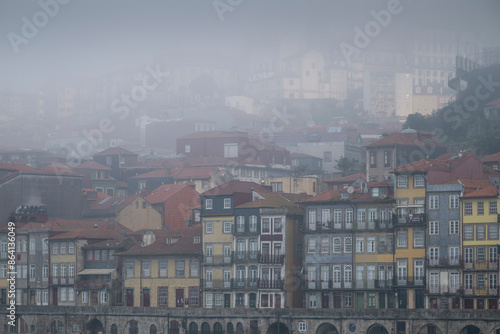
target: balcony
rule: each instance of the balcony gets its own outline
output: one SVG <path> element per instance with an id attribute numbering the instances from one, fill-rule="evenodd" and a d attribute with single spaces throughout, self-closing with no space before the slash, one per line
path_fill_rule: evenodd
<path id="1" fill-rule="evenodd" d="M 395 285 L 398 286 L 422 286 L 426 283 L 425 282 L 424 276 L 407 276 L 403 277 L 397 277 L 395 280 Z"/>
<path id="2" fill-rule="evenodd" d="M 392 219 L 385 219 L 383 220 L 378 219 L 371 221 L 356 221 L 354 224 L 354 229 L 357 230 L 377 230 L 392 229 L 394 226 Z"/>
<path id="3" fill-rule="evenodd" d="M 303 232 L 312 233 L 317 233 L 326 232 L 324 231 L 330 232 L 334 230 L 340 230 L 347 229 L 349 230 L 353 228 L 353 223 L 351 222 L 338 221 L 332 222 L 334 221 L 330 221 L 326 222 L 319 222 L 311 223 L 307 224 L 305 228 L 306 230 Z"/>
<path id="4" fill-rule="evenodd" d="M 238 263 L 245 262 L 257 262 L 258 258 L 258 252 L 254 251 L 235 251 L 234 253 L 233 251 L 233 256 L 234 262 Z"/>
<path id="5" fill-rule="evenodd" d="M 426 287 L 425 293 L 428 294 L 456 294 L 460 292 L 460 288 L 456 286 L 444 285 L 439 285 L 441 286 L 432 285 L 434 286 L 430 286 Z"/>
<path id="6" fill-rule="evenodd" d="M 284 283 L 284 281 L 282 280 L 268 280 L 260 279 L 258 282 L 258 288 L 263 289 L 283 289 Z"/>
<path id="7" fill-rule="evenodd" d="M 258 256 L 258 263 L 265 264 L 283 264 L 284 262 L 285 255 L 278 254 L 280 255 L 263 254 L 259 253 Z"/>
<path id="8" fill-rule="evenodd" d="M 452 258 L 454 259 L 446 258 L 428 258 L 427 256 L 426 261 L 426 265 L 429 267 L 440 267 L 459 266 L 460 262 L 458 258 Z"/>
<path id="9" fill-rule="evenodd" d="M 205 280 L 204 283 L 204 287 L 207 289 L 231 289 L 234 287 L 233 282 L 234 281 L 230 279 L 226 280 L 220 279 L 216 279 L 218 280 Z"/>
<path id="10" fill-rule="evenodd" d="M 234 235 L 237 236 L 255 236 L 259 235 L 259 230 L 255 228 L 250 230 L 248 226 L 246 225 L 245 224 L 245 228 L 242 229 L 241 227 L 237 226 L 236 227 L 234 230 Z"/>
<path id="11" fill-rule="evenodd" d="M 258 284 L 258 279 L 254 278 L 251 278 L 247 279 L 235 279 L 234 282 L 234 288 L 237 289 L 252 288 L 256 288 Z"/>
<path id="12" fill-rule="evenodd" d="M 375 282 L 375 288 L 382 289 L 391 289 L 394 285 L 394 280 L 392 279 L 376 279 Z"/>
<path id="13" fill-rule="evenodd" d="M 413 214 L 405 214 L 401 216 L 395 215 L 396 219 L 393 220 L 396 221 L 398 225 L 420 225 L 425 224 L 426 220 L 426 215 L 423 213 L 417 213 Z"/>
<path id="14" fill-rule="evenodd" d="M 466 261 L 462 259 L 460 262 L 460 267 L 465 270 L 498 270 L 499 266 L 498 265 L 498 260 L 494 261 Z"/>
<path id="15" fill-rule="evenodd" d="M 76 283 L 76 289 L 95 289 L 97 290 L 107 288 L 109 289 L 112 288 L 112 281 L 108 280 L 98 279 L 96 280 L 77 280 Z"/>
<path id="16" fill-rule="evenodd" d="M 207 265 L 230 265 L 233 263 L 233 259 L 231 255 L 216 255 L 214 256 L 205 256 L 204 259 L 204 264 Z"/>
<path id="17" fill-rule="evenodd" d="M 481 287 L 476 286 L 474 287 L 468 287 L 462 286 L 460 289 L 460 293 L 465 296 L 499 296 L 499 288 L 498 286 L 492 287 L 481 286 Z"/>
<path id="18" fill-rule="evenodd" d="M 54 285 L 71 285 L 75 284 L 75 279 L 74 277 L 60 276 L 50 276 L 49 283 L 49 284 Z"/>

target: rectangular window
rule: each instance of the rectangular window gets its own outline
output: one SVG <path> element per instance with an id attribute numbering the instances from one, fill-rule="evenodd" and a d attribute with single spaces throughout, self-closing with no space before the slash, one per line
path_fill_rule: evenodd
<path id="1" fill-rule="evenodd" d="M 52 253 L 53 255 L 57 255 L 59 252 L 59 244 L 58 242 L 54 242 L 53 244 L 52 242 L 52 249 L 53 249 Z"/>
<path id="2" fill-rule="evenodd" d="M 262 233 L 270 233 L 270 219 L 268 218 L 263 218 L 262 221 Z"/>
<path id="3" fill-rule="evenodd" d="M 324 154 L 324 162 L 331 162 L 332 160 L 332 155 L 331 151 L 325 151 Z"/>
<path id="4" fill-rule="evenodd" d="M 70 263 L 68 266 L 68 276 L 70 279 L 74 279 L 75 275 L 75 265 L 74 263 Z"/>
<path id="5" fill-rule="evenodd" d="M 439 221 L 430 221 L 429 224 L 429 235 L 439 235 Z"/>
<path id="6" fill-rule="evenodd" d="M 212 308 L 213 306 L 213 294 L 206 294 L 205 297 L 205 307 L 208 308 Z"/>
<path id="7" fill-rule="evenodd" d="M 477 239 L 480 240 L 484 240 L 485 238 L 485 225 L 476 225 Z"/>
<path id="8" fill-rule="evenodd" d="M 452 235 L 458 235 L 459 233 L 459 221 L 450 221 L 449 224 L 449 234 Z"/>
<path id="9" fill-rule="evenodd" d="M 75 252 L 75 246 L 74 242 L 69 242 L 68 245 L 68 254 L 74 254 Z"/>
<path id="10" fill-rule="evenodd" d="M 474 238 L 474 226 L 472 225 L 465 225 L 464 228 L 464 239 L 467 240 L 473 240 Z"/>
<path id="11" fill-rule="evenodd" d="M 215 300 L 214 305 L 217 306 L 222 306 L 222 294 L 215 294 Z"/>
<path id="12" fill-rule="evenodd" d="M 184 277 L 185 275 L 185 262 L 183 261 L 177 261 L 176 264 L 176 277 Z"/>
<path id="13" fill-rule="evenodd" d="M 126 262 L 125 266 L 126 270 L 126 277 L 129 278 L 133 278 L 134 276 L 134 262 Z"/>
<path id="14" fill-rule="evenodd" d="M 280 218 L 275 218 L 273 223 L 274 227 L 274 233 L 282 233 L 282 219 Z"/>
<path id="15" fill-rule="evenodd" d="M 375 253 L 375 248 L 376 238 L 374 237 L 367 237 L 367 252 L 370 253 Z"/>
<path id="16" fill-rule="evenodd" d="M 308 241 L 308 253 L 311 254 L 315 254 L 316 252 L 316 238 L 309 238 Z"/>
<path id="17" fill-rule="evenodd" d="M 424 176 L 420 174 L 415 174 L 413 177 L 414 184 L 413 187 L 416 188 L 421 188 L 425 186 L 425 183 Z"/>
<path id="18" fill-rule="evenodd" d="M 105 291 L 101 291 L 100 294 L 100 303 L 103 304 L 107 304 L 108 300 L 108 293 Z"/>
<path id="19" fill-rule="evenodd" d="M 66 242 L 61 242 L 60 245 L 60 254 L 66 254 L 66 244 L 67 246 Z"/>
<path id="20" fill-rule="evenodd" d="M 159 277 L 167 277 L 167 262 L 159 262 Z"/>
<path id="21" fill-rule="evenodd" d="M 316 230 L 316 210 L 309 210 L 308 212 L 309 226 L 309 230 Z"/>
<path id="22" fill-rule="evenodd" d="M 224 209 L 230 209 L 231 207 L 231 198 L 224 198 Z"/>
<path id="23" fill-rule="evenodd" d="M 484 202 L 482 201 L 478 201 L 477 204 L 477 215 L 484 215 Z"/>
<path id="24" fill-rule="evenodd" d="M 100 250 L 95 250 L 94 253 L 94 260 L 96 261 L 100 261 Z"/>
<path id="25" fill-rule="evenodd" d="M 439 196 L 437 195 L 433 195 L 429 196 L 429 209 L 431 210 L 435 210 L 439 209 Z"/>
<path id="26" fill-rule="evenodd" d="M 356 253 L 363 253 L 364 251 L 364 237 L 356 237 Z"/>
<path id="27" fill-rule="evenodd" d="M 414 240 L 414 247 L 417 248 L 424 247 L 424 231 L 415 231 L 413 232 Z"/>
<path id="28" fill-rule="evenodd" d="M 473 214 L 472 207 L 472 202 L 464 202 L 464 215 L 471 215 Z"/>
<path id="29" fill-rule="evenodd" d="M 342 248 L 341 245 L 341 238 L 339 237 L 334 237 L 333 240 L 333 253 L 341 253 Z"/>
<path id="30" fill-rule="evenodd" d="M 205 209 L 207 210 L 211 210 L 213 207 L 213 200 L 211 199 L 205 199 Z"/>
<path id="31" fill-rule="evenodd" d="M 449 198 L 449 208 L 452 209 L 458 209 L 459 207 L 459 195 L 450 195 Z"/>
<path id="32" fill-rule="evenodd" d="M 60 287 L 60 300 L 62 301 L 66 301 L 67 299 L 67 288 L 65 287 Z"/>
<path id="33" fill-rule="evenodd" d="M 34 238 L 30 238 L 30 242 L 29 253 L 31 254 L 35 254 L 36 246 L 36 239 Z"/>
<path id="34" fill-rule="evenodd" d="M 197 261 L 190 261 L 190 277 L 199 277 L 199 262 Z"/>
<path id="35" fill-rule="evenodd" d="M 489 204 L 489 214 L 492 215 L 496 215 L 497 213 L 497 202 L 495 201 L 490 201 Z"/>
<path id="36" fill-rule="evenodd" d="M 149 262 L 142 262 L 142 276 L 145 277 L 151 277 L 151 263 Z"/>
<path id="37" fill-rule="evenodd" d="M 373 152 L 373 151 L 369 153 L 370 163 L 370 168 L 376 168 L 377 162 L 376 156 L 376 152 Z"/>
<path id="38" fill-rule="evenodd" d="M 478 247 L 476 253 L 477 257 L 477 261 L 480 262 L 484 262 L 485 260 L 485 248 L 483 247 Z"/>
<path id="39" fill-rule="evenodd" d="M 320 240 L 320 250 L 321 254 L 329 254 L 330 250 L 329 238 L 327 237 L 322 237 Z"/>
<path id="40" fill-rule="evenodd" d="M 408 188 L 408 176 L 406 175 L 398 175 L 397 178 L 397 188 Z"/>
<path id="41" fill-rule="evenodd" d="M 488 226 L 488 238 L 491 240 L 498 240 L 498 225 L 496 224 L 491 224 L 489 225 Z"/>
<path id="42" fill-rule="evenodd" d="M 158 287 L 158 305 L 161 307 L 167 307 L 168 305 L 168 287 Z"/>
<path id="43" fill-rule="evenodd" d="M 391 152 L 389 151 L 384 151 L 384 167 L 390 167 L 391 163 Z"/>
<path id="44" fill-rule="evenodd" d="M 224 221 L 223 226 L 223 233 L 226 234 L 230 234 L 231 232 L 231 222 L 229 221 Z"/>
<path id="45" fill-rule="evenodd" d="M 238 156 L 238 144 L 236 143 L 226 143 L 228 144 L 224 144 L 224 156 L 225 158 L 236 157 Z"/>
<path id="46" fill-rule="evenodd" d="M 212 234 L 213 232 L 213 222 L 209 221 L 206 221 L 205 224 L 205 234 Z"/>
<path id="47" fill-rule="evenodd" d="M 407 241 L 408 237 L 408 234 L 406 230 L 401 230 L 397 232 L 397 247 L 402 248 L 406 248 L 408 245 Z"/>

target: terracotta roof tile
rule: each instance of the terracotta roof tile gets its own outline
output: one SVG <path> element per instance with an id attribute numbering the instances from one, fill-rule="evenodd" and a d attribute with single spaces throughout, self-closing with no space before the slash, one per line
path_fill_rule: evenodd
<path id="1" fill-rule="evenodd" d="M 161 168 L 163 169 L 158 169 L 141 174 L 132 177 L 130 177 L 134 179 L 145 178 L 155 178 L 166 177 L 171 176 L 166 168 Z"/>
<path id="2" fill-rule="evenodd" d="M 141 246 L 142 242 L 139 242 L 129 250 L 115 254 L 119 256 L 139 256 L 162 255 L 196 255 L 201 254 L 202 249 L 201 238 L 201 226 L 198 225 L 193 227 L 177 231 L 161 230 L 152 231 L 155 236 L 155 241 L 145 247 Z M 200 237 L 200 242 L 195 244 L 194 240 L 195 237 Z M 170 237 L 174 242 L 167 244 L 167 238 Z"/>
<path id="3" fill-rule="evenodd" d="M 496 162 L 500 161 L 500 152 L 498 152 L 493 154 L 492 154 L 481 159 L 481 160 L 483 163 L 492 162 Z"/>
<path id="4" fill-rule="evenodd" d="M 119 197 L 107 197 L 99 201 L 92 202 L 89 206 L 89 211 L 96 210 L 113 209 L 119 212 L 126 207 L 131 203 L 138 197 L 140 197 L 140 194 L 135 194 L 135 195 Z"/>
<path id="5" fill-rule="evenodd" d="M 155 189 L 147 196 L 144 198 L 151 204 L 156 204 L 161 203 L 165 201 L 177 192 L 181 190 L 182 188 L 187 187 L 187 186 L 183 184 L 179 185 L 171 184 L 165 184 Z"/>
<path id="6" fill-rule="evenodd" d="M 252 192 L 252 187 L 256 191 L 268 191 L 267 189 L 257 183 L 251 182 L 232 180 L 221 185 L 213 188 L 201 194 L 201 196 L 208 196 L 227 195 L 232 194 L 237 192 L 248 193 Z"/>
<path id="7" fill-rule="evenodd" d="M 338 178 L 325 181 L 327 183 L 354 182 L 355 182 L 359 179 L 365 180 L 366 182 L 366 175 L 362 173 L 358 173 L 354 174 Z"/>
<path id="8" fill-rule="evenodd" d="M 95 154 L 96 155 L 109 155 L 113 154 L 132 155 L 137 156 L 137 154 L 120 147 L 112 147 L 100 152 Z"/>

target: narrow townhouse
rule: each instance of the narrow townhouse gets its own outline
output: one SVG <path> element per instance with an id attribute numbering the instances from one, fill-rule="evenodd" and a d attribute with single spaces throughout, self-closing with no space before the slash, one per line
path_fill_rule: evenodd
<path id="1" fill-rule="evenodd" d="M 428 227 L 425 238 L 426 250 L 426 308 L 453 309 L 460 309 L 460 239 L 461 229 L 460 202 L 459 198 L 462 191 L 462 187 L 456 180 L 452 180 L 439 184 L 427 186 L 427 193 L 428 203 L 432 203 L 432 209 L 427 207 Z"/>
<path id="2" fill-rule="evenodd" d="M 462 302 L 462 309 L 498 309 L 499 293 L 498 279 L 499 271 L 498 256 L 499 236 L 499 224 L 498 207 L 500 202 L 498 188 L 486 179 L 464 179 L 457 179 L 462 185 L 464 189 L 460 197 L 460 207 L 462 224 L 461 243 L 461 259 L 460 264 L 462 271 L 461 284 Z"/>
<path id="3" fill-rule="evenodd" d="M 404 309 L 424 308 L 425 298 L 425 271 L 424 267 L 425 257 L 425 247 L 424 238 L 427 221 L 425 213 L 426 185 L 425 172 L 410 163 L 394 169 L 395 180 L 394 189 L 394 194 L 396 201 L 395 234 L 395 253 L 394 257 L 395 267 L 395 283 L 397 299 L 397 308 Z M 433 202 L 428 205 L 431 210 L 436 208 L 437 203 Z"/>
<path id="4" fill-rule="evenodd" d="M 233 270 L 234 234 L 233 236 L 234 214 L 234 208 L 252 200 L 253 191 L 266 191 L 266 189 L 258 184 L 251 182 L 246 182 L 233 180 L 211 189 L 205 192 L 200 195 L 201 203 L 201 215 L 203 235 L 202 237 L 203 261 L 203 299 L 205 308 L 216 308 L 221 307 L 230 308 L 234 304 L 231 298 L 233 294 L 232 278 L 234 278 Z"/>
<path id="5" fill-rule="evenodd" d="M 302 239 L 300 227 L 303 217 L 303 210 L 294 201 L 305 197 L 292 194 L 283 194 L 266 191 L 253 191 L 253 200 L 237 207 L 234 213 L 255 213 L 250 215 L 249 226 L 253 231 L 257 228 L 257 238 L 251 236 L 247 243 L 245 237 L 238 235 L 235 239 L 236 251 L 234 259 L 234 266 L 236 277 L 235 291 L 239 288 L 240 280 L 249 277 L 248 284 L 257 284 L 256 304 L 258 308 L 283 308 L 302 307 L 302 298 L 301 283 L 299 279 L 302 266 Z M 248 250 L 252 260 L 258 260 L 247 267 L 239 263 L 240 251 Z M 242 231 L 243 216 L 236 214 L 236 231 Z M 252 292 L 248 295 L 248 306 L 254 305 L 254 296 Z M 244 295 L 236 293 L 237 305 Z M 255 249 L 257 249 L 257 259 L 253 258 Z M 254 220 L 260 217 L 260 223 Z M 258 209 L 257 213 L 251 209 Z"/>

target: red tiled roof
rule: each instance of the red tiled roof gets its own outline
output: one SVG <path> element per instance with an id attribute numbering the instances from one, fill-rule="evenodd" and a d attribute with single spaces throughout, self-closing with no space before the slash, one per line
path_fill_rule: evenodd
<path id="1" fill-rule="evenodd" d="M 498 195 L 498 190 L 495 185 L 491 185 L 489 186 L 484 188 L 476 189 L 467 189 L 464 191 L 463 198 L 476 198 L 491 197 L 495 197 L 495 199 Z"/>
<path id="2" fill-rule="evenodd" d="M 24 172 L 29 172 L 40 173 L 41 171 L 30 167 L 26 165 L 9 164 L 7 163 L 8 164 L 3 163 L 5 164 L 0 164 L 0 170 L 6 170 Z"/>
<path id="3" fill-rule="evenodd" d="M 469 158 L 477 159 L 473 153 L 467 152 L 465 153 L 450 153 L 442 155 L 436 159 L 422 159 L 418 161 L 404 165 L 398 167 L 393 170 L 396 172 L 408 172 L 417 171 L 424 172 L 430 169 L 452 169 L 459 164 Z"/>
<path id="4" fill-rule="evenodd" d="M 49 229 L 53 232 L 62 232 L 80 229 L 94 229 L 94 227 L 97 223 L 98 230 L 112 230 L 119 231 L 125 233 L 133 233 L 131 230 L 118 223 L 112 222 L 91 221 L 79 220 L 60 220 L 49 220 L 48 222 L 40 223 L 32 222 L 28 223 L 23 226 L 24 229 L 45 228 Z"/>
<path id="5" fill-rule="evenodd" d="M 100 152 L 95 154 L 96 155 L 108 155 L 113 154 L 132 155 L 137 156 L 137 154 L 120 147 L 112 147 Z"/>
<path id="6" fill-rule="evenodd" d="M 357 174 L 353 174 L 346 176 L 338 178 L 325 181 L 327 183 L 332 183 L 351 182 L 355 182 L 359 179 L 365 180 L 366 182 L 366 178 L 365 174 L 361 173 L 355 173 Z"/>
<path id="7" fill-rule="evenodd" d="M 106 166 L 94 161 L 86 161 L 78 166 L 72 167 L 75 169 L 80 169 L 87 168 L 95 170 L 105 170 L 110 171 L 111 169 L 110 167 Z"/>
<path id="8" fill-rule="evenodd" d="M 79 173 L 73 170 L 68 166 L 63 164 L 57 163 L 52 163 L 51 165 L 44 167 L 42 171 L 45 173 L 56 174 L 60 175 L 65 174 L 71 174 L 80 175 Z"/>
<path id="9" fill-rule="evenodd" d="M 293 213 L 297 213 L 301 214 L 302 212 L 301 208 L 293 201 L 292 201 L 281 194 L 267 191 L 261 192 L 255 192 L 262 197 L 252 201 L 240 205 L 236 208 L 279 208 L 284 207 L 288 208 L 288 212 Z"/>
<path id="10" fill-rule="evenodd" d="M 110 197 L 110 196 L 102 192 L 94 190 L 94 189 L 87 188 L 83 188 L 82 191 L 82 195 L 86 196 L 89 192 L 93 192 L 97 194 L 97 198 L 93 199 L 95 200 L 99 200 L 99 201 L 105 198 Z M 89 198 L 86 199 L 89 200 Z"/>
<path id="11" fill-rule="evenodd" d="M 58 234 L 49 238 L 51 240 L 57 240 L 88 239 L 99 239 L 103 240 L 116 239 L 122 239 L 125 235 L 123 231 L 107 229 L 100 229 L 98 228 L 96 229 L 92 228 L 79 228 Z"/>
<path id="12" fill-rule="evenodd" d="M 186 165 L 194 167 L 200 166 L 198 167 L 219 166 L 237 165 L 237 163 L 231 160 L 225 158 L 219 157 L 197 157 L 195 158 L 186 158 L 185 161 Z"/>
<path id="13" fill-rule="evenodd" d="M 155 189 L 147 196 L 144 198 L 151 204 L 156 204 L 164 202 L 169 198 L 182 189 L 188 186 L 183 184 L 179 185 L 171 184 L 164 184 Z"/>
<path id="14" fill-rule="evenodd" d="M 498 152 L 493 154 L 492 154 L 481 159 L 480 159 L 483 163 L 492 162 L 499 162 L 500 160 L 500 152 Z"/>
<path id="15" fill-rule="evenodd" d="M 418 146 L 425 145 L 429 140 L 434 145 L 442 147 L 445 145 L 435 140 L 432 136 L 427 133 L 422 132 L 414 133 L 399 133 L 394 133 L 382 138 L 375 142 L 366 146 L 367 148 L 374 147 L 378 147 L 399 145 L 408 146 Z"/>
<path id="16" fill-rule="evenodd" d="M 260 185 L 256 183 L 252 182 L 240 181 L 236 180 L 232 180 L 219 186 L 213 188 L 201 194 L 201 196 L 210 196 L 223 195 L 227 195 L 239 192 L 244 193 L 249 193 L 253 190 L 258 191 L 268 191 L 267 189 Z"/>
<path id="17" fill-rule="evenodd" d="M 190 228 L 186 228 L 182 230 L 175 231 L 165 230 L 159 230 L 153 231 L 156 240 L 147 246 L 141 246 L 142 241 L 138 243 L 128 250 L 115 255 L 126 256 L 131 256 L 166 255 L 195 255 L 200 254 L 202 250 L 201 237 L 201 225 L 197 225 Z M 200 237 L 200 243 L 194 243 L 194 237 Z M 167 244 L 167 238 L 171 238 L 174 242 L 170 244 Z"/>
<path id="18" fill-rule="evenodd" d="M 217 169 L 216 167 L 194 167 L 190 168 L 181 168 L 172 170 L 172 174 L 176 180 L 180 180 L 209 179 L 216 173 Z"/>
<path id="19" fill-rule="evenodd" d="M 157 178 L 170 176 L 167 169 L 163 168 L 164 169 L 158 169 L 141 174 L 131 177 L 132 178 Z"/>
<path id="20" fill-rule="evenodd" d="M 109 199 L 98 201 L 92 202 L 89 206 L 89 210 L 96 210 L 113 209 L 119 212 L 126 207 L 131 203 L 138 197 L 141 195 L 137 194 L 135 195 L 119 197 L 109 197 Z"/>

